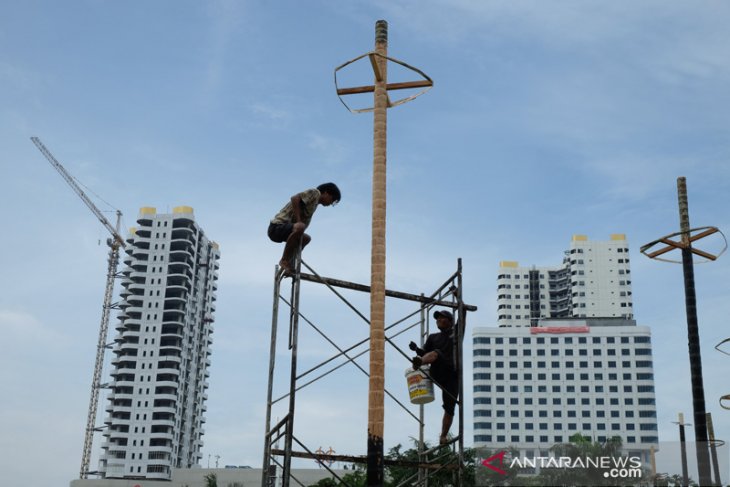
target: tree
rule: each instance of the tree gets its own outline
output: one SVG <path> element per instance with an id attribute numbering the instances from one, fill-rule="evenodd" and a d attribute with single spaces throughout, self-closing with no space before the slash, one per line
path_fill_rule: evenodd
<path id="1" fill-rule="evenodd" d="M 205 474 L 204 480 L 205 478 L 205 487 L 218 487 L 217 482 L 217 477 L 215 473 L 211 473 L 206 475 Z"/>
<path id="2" fill-rule="evenodd" d="M 416 480 L 418 476 L 418 468 L 402 466 L 386 466 L 386 486 L 395 487 L 409 479 Z M 438 471 L 430 471 L 428 487 L 435 487 L 457 485 L 457 477 L 454 469 L 445 468 Z M 475 486 L 475 450 L 471 448 L 466 448 L 463 456 L 464 464 L 464 474 L 460 486 L 465 487 Z M 414 447 L 402 452 L 402 445 L 398 445 L 390 449 L 385 458 L 389 460 L 413 462 L 426 461 L 419 458 L 419 452 L 415 440 Z M 428 459 L 433 463 L 458 465 L 459 457 L 452 449 L 444 447 L 437 450 Z M 425 442 L 423 450 L 431 449 L 430 445 Z"/>
<path id="3" fill-rule="evenodd" d="M 417 481 L 418 468 L 409 466 L 386 466 L 384 470 L 384 487 L 395 487 L 408 480 Z M 324 479 L 312 485 L 312 487 L 338 487 L 346 485 L 350 487 L 366 487 L 366 476 L 362 467 L 355 467 L 354 471 L 344 476 L 341 483 L 334 479 Z M 389 450 L 384 456 L 386 460 L 409 462 L 419 462 L 419 456 L 418 449 L 414 441 L 414 447 L 404 451 L 402 445 L 399 444 Z M 475 450 L 467 447 L 464 451 L 464 474 L 460 487 L 475 487 Z M 429 487 L 457 486 L 456 472 L 452 469 L 445 468 L 429 475 Z M 444 447 L 439 449 L 430 456 L 432 461 L 438 459 L 438 463 L 445 464 L 455 464 L 459 461 L 457 454 L 449 448 Z M 431 449 L 430 445 L 424 444 L 424 450 Z"/>
<path id="4" fill-rule="evenodd" d="M 606 469 L 587 464 L 585 468 L 542 468 L 536 477 L 541 485 L 612 486 L 619 482 L 623 485 L 633 485 L 644 484 L 656 479 L 657 485 L 662 485 L 660 476 L 654 479 L 645 470 L 641 478 L 633 478 L 619 479 L 606 477 Z M 570 437 L 570 443 L 558 443 L 549 449 L 557 457 L 566 457 L 572 460 L 579 459 L 584 462 L 588 459 L 612 458 L 617 459 L 627 456 L 621 452 L 622 442 L 621 438 L 617 436 L 611 438 L 604 442 L 595 442 L 579 434 Z"/>
<path id="5" fill-rule="evenodd" d="M 349 487 L 365 487 L 366 478 L 364 470 L 360 467 L 353 466 L 353 471 L 342 477 L 342 483 L 333 478 L 325 478 L 312 485 L 311 487 L 339 487 L 345 485 Z"/>

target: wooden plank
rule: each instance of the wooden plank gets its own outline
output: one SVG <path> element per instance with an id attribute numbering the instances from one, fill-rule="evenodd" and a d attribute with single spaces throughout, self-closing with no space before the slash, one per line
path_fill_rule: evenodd
<path id="1" fill-rule="evenodd" d="M 714 255 L 695 248 L 691 248 L 691 252 L 695 254 L 699 255 L 711 261 L 715 261 L 718 257 Z"/>
<path id="2" fill-rule="evenodd" d="M 432 81 L 426 80 L 421 80 L 419 81 L 396 83 L 390 83 L 386 85 L 386 90 L 394 90 L 409 89 L 429 87 L 433 85 Z M 368 86 L 363 86 L 348 88 L 341 88 L 337 90 L 337 95 L 346 95 L 368 93 L 374 92 L 374 85 L 366 85 Z"/>
<path id="3" fill-rule="evenodd" d="M 367 56 L 369 56 L 370 62 L 372 66 L 375 78 L 376 81 L 379 82 L 383 80 L 383 76 L 381 72 L 376 59 L 376 55 L 373 53 L 371 53 Z"/>
<path id="4" fill-rule="evenodd" d="M 650 258 L 654 258 L 658 256 L 662 255 L 677 248 L 682 248 L 680 247 L 672 246 L 668 246 L 649 254 L 645 254 Z"/>
<path id="5" fill-rule="evenodd" d="M 680 242 L 674 241 L 668 238 L 664 238 L 660 239 L 661 242 L 666 244 L 675 248 L 682 249 L 686 247 L 686 245 L 682 242 Z"/>
<path id="6" fill-rule="evenodd" d="M 713 227 L 705 231 L 690 237 L 690 241 L 692 242 L 705 237 L 713 234 L 719 231 L 717 227 Z"/>

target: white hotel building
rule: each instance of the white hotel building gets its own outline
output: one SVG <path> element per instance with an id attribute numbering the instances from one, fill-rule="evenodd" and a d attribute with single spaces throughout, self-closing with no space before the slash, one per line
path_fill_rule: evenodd
<path id="1" fill-rule="evenodd" d="M 200 464 L 206 395 L 210 350 L 212 338 L 220 252 L 216 243 L 209 240 L 195 221 L 192 207 L 175 207 L 172 214 L 157 214 L 155 208 L 141 208 L 136 228 L 130 230 L 123 274 L 119 320 L 114 342 L 110 389 L 99 470 L 102 478 L 155 479 L 170 480 L 172 468 L 188 468 Z"/>
<path id="2" fill-rule="evenodd" d="M 652 354 L 650 329 L 633 321 L 628 246 L 624 235 L 613 235 L 609 242 L 592 242 L 582 236 L 575 236 L 562 265 L 554 268 L 523 268 L 512 262 L 502 263 L 498 279 L 499 295 L 499 327 L 477 328 L 473 332 L 474 444 L 494 451 L 514 447 L 527 456 L 545 454 L 555 443 L 567 443 L 576 432 L 601 443 L 614 436 L 621 436 L 625 451 L 641 454 L 646 460 L 650 447 L 658 444 Z"/>
<path id="3" fill-rule="evenodd" d="M 589 241 L 585 235 L 573 235 L 570 249 L 566 251 L 561 265 L 553 267 L 520 267 L 516 261 L 501 261 L 498 279 L 498 323 L 499 327 L 535 326 L 540 318 L 573 317 L 614 317 L 633 318 L 629 249 L 624 234 L 613 234 L 610 241 Z"/>

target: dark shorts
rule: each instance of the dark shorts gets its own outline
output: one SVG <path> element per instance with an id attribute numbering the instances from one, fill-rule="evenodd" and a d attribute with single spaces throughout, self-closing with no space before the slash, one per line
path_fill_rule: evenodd
<path id="1" fill-rule="evenodd" d="M 442 394 L 443 408 L 447 414 L 454 417 L 455 411 L 455 407 L 457 402 L 459 390 L 458 380 L 458 376 L 454 375 L 449 375 L 445 377 L 434 377 L 434 379 L 442 387 Z"/>
<path id="2" fill-rule="evenodd" d="M 293 230 L 293 223 L 283 223 L 279 224 L 275 223 L 270 223 L 268 230 L 268 237 L 274 242 L 280 243 L 286 241 Z"/>

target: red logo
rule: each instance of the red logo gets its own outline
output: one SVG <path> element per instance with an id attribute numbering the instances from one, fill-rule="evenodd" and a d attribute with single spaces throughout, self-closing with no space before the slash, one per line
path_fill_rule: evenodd
<path id="1" fill-rule="evenodd" d="M 502 450 L 502 452 L 496 454 L 482 461 L 482 465 L 502 475 L 506 475 L 508 473 L 502 469 L 504 456 L 506 452 Z M 499 461 L 499 467 L 498 467 L 490 463 L 496 459 L 500 460 Z"/>

